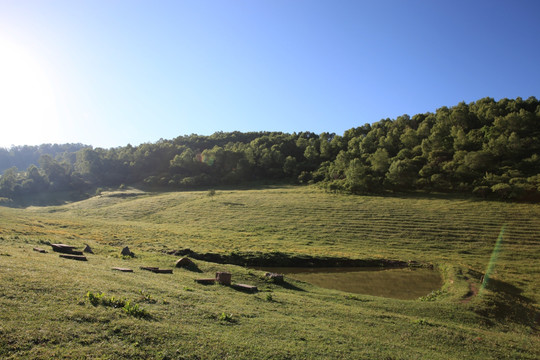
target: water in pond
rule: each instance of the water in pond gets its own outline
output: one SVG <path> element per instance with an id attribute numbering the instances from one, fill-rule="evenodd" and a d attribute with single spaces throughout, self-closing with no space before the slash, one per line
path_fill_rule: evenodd
<path id="1" fill-rule="evenodd" d="M 371 268 L 367 267 L 325 268 L 283 267 L 273 267 L 271 268 L 257 268 L 260 270 L 284 274 L 291 278 L 307 282 L 321 287 L 359 294 L 363 294 L 400 299 L 416 299 L 442 287 L 442 279 L 438 271 L 422 268 Z"/>

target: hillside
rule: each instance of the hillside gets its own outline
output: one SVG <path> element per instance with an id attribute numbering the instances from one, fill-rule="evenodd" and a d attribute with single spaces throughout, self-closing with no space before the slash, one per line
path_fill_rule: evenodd
<path id="1" fill-rule="evenodd" d="M 341 135 L 325 132 L 318 134 L 307 132 L 289 134 L 280 132 L 218 132 L 210 136 L 191 135 L 145 144 L 107 149 L 58 146 L 65 149 L 64 153 L 49 154 L 43 153 L 47 147 L 34 149 L 40 155 L 39 166 L 31 165 L 25 169 L 15 167 L 5 168 L 6 164 L 25 164 L 18 149 L 0 151 L 0 169 L 4 169 L 0 184 L 0 203 L 16 202 L 22 197 L 46 192 L 77 191 L 83 196 L 93 195 L 98 187 L 132 185 L 171 190 L 186 189 L 197 189 L 201 187 L 261 183 L 316 183 L 328 190 L 359 194 L 385 194 L 391 192 L 459 193 L 481 197 L 536 202 L 540 199 L 540 103 L 534 96 L 524 100 L 520 98 L 495 100 L 488 97 L 471 103 L 439 108 L 435 112 L 401 116 L 395 119 L 385 119 L 347 130 Z"/>
<path id="2" fill-rule="evenodd" d="M 513 358 L 536 359 L 540 354 L 535 318 L 539 308 L 539 259 L 540 205 L 475 200 L 444 196 L 355 196 L 325 193 L 316 188 L 287 186 L 232 190 L 150 193 L 132 189 L 106 192 L 86 200 L 59 206 L 13 209 L 0 207 L 0 280 L 3 285 L 0 296 L 0 355 L 4 358 L 43 358 L 60 357 L 200 359 L 244 358 L 280 359 L 293 358 L 381 358 L 396 359 Z M 155 274 L 138 270 L 141 265 L 171 268 L 178 257 L 167 253 L 188 248 L 200 254 L 211 253 L 263 258 L 277 251 L 292 257 L 410 260 L 434 265 L 443 276 L 443 289 L 427 301 L 404 301 L 326 290 L 288 278 L 286 287 L 265 281 L 262 273 L 245 267 L 195 260 L 199 271 L 175 269 L 173 275 Z M 87 263 L 58 258 L 56 253 L 41 254 L 31 250 L 36 246 L 47 248 L 47 243 L 89 244 L 94 250 Z M 218 285 L 202 286 L 192 280 L 229 269 L 236 281 L 257 285 L 260 291 L 253 295 Z M 105 298 L 126 298 L 145 309 L 148 315 L 140 318 L 110 306 L 91 304 L 87 292 L 94 294 L 105 293 Z M 489 286 L 471 297 L 471 289 L 479 288 L 503 224 L 503 241 Z M 120 249 L 127 244 L 136 255 L 133 259 L 119 256 Z M 116 265 L 136 269 L 132 274 L 110 271 Z"/>

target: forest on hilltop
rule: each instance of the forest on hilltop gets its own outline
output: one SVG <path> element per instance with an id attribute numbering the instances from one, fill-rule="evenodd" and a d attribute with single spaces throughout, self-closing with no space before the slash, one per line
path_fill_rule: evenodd
<path id="1" fill-rule="evenodd" d="M 540 199 L 540 103 L 534 96 L 524 100 L 520 98 L 495 100 L 487 97 L 468 104 L 462 102 L 452 107 L 442 107 L 433 112 L 382 120 L 347 130 L 344 134 L 303 132 L 290 134 L 279 132 L 217 132 L 210 136 L 191 135 L 134 146 L 129 145 L 110 149 L 94 148 L 80 144 L 28 146 L 0 150 L 0 196 L 5 201 L 33 193 L 72 190 L 86 191 L 98 187 L 142 184 L 153 187 L 173 189 L 185 189 L 202 186 L 234 185 L 259 181 L 284 181 L 296 183 L 316 183 L 329 190 L 350 192 L 354 194 L 417 191 L 462 193 L 494 198 L 536 201 Z"/>

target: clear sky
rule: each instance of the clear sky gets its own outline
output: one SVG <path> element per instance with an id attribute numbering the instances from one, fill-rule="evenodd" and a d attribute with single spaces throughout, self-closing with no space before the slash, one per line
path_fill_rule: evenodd
<path id="1" fill-rule="evenodd" d="M 132 145 L 194 133 L 206 135 L 219 131 L 343 132 L 353 127 L 404 114 L 412 115 L 487 97 L 495 98 L 540 97 L 540 1 L 421 0 L 184 0 L 164 1 L 0 0 L 0 147 L 49 143 L 83 143 L 101 147 Z"/>

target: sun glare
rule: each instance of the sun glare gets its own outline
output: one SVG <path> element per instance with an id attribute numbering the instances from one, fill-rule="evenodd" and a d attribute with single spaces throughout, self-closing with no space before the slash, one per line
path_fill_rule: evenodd
<path id="1" fill-rule="evenodd" d="M 45 143 L 54 141 L 58 128 L 58 118 L 55 95 L 53 86 L 48 75 L 36 57 L 19 45 L 0 36 L 0 119 L 1 123 L 0 138 L 0 147 L 25 144 L 31 145 Z"/>

